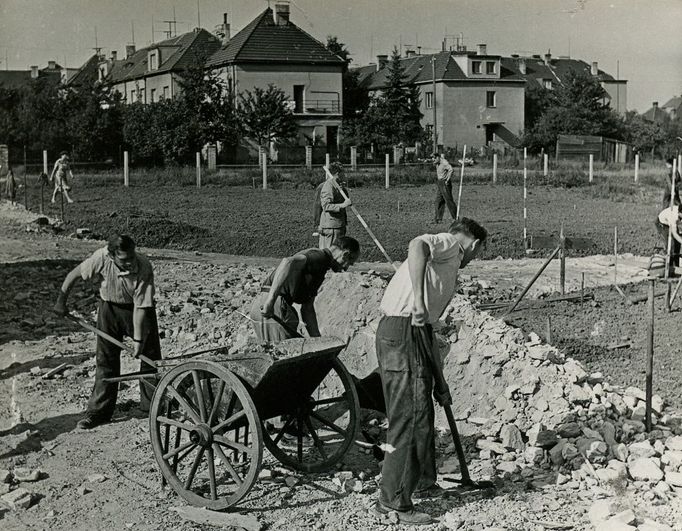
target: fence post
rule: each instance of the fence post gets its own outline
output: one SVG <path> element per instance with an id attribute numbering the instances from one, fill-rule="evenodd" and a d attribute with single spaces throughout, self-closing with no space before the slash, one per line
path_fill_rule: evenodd
<path id="1" fill-rule="evenodd" d="M 593 170 L 594 156 L 593 154 L 589 154 L 589 182 L 592 183 L 593 181 Z"/>
<path id="2" fill-rule="evenodd" d="M 201 156 L 200 152 L 196 152 L 196 184 L 197 188 L 201 188 Z"/>
<path id="3" fill-rule="evenodd" d="M 400 164 L 400 153 L 399 148 L 398 146 L 394 146 L 393 149 L 393 157 L 394 165 L 396 165 Z"/>
<path id="4" fill-rule="evenodd" d="M 497 181 L 497 177 L 498 159 L 498 155 L 497 153 L 493 153 L 493 183 L 494 185 Z"/>
<path id="5" fill-rule="evenodd" d="M 306 168 L 310 170 L 311 168 L 312 170 L 312 146 L 305 146 L 305 158 Z"/>
<path id="6" fill-rule="evenodd" d="M 635 165 L 634 182 L 637 183 L 639 179 L 640 158 L 639 153 L 638 152 L 635 156 Z"/>
<path id="7" fill-rule="evenodd" d="M 43 150 L 43 173 L 47 174 L 48 170 L 48 154 L 47 150 Z"/>
<path id="8" fill-rule="evenodd" d="M 124 186 L 127 187 L 129 186 L 129 155 L 128 151 L 124 151 L 123 156 L 123 170 L 124 182 Z"/>
<path id="9" fill-rule="evenodd" d="M 543 174 L 546 178 L 548 175 L 548 163 L 549 157 L 548 159 L 548 154 L 545 153 L 543 156 L 544 161 L 542 162 L 544 163 L 543 168 Z"/>
<path id="10" fill-rule="evenodd" d="M 357 169 L 357 146 L 351 146 L 350 150 L 351 162 L 351 169 L 354 171 L 358 170 Z"/>
<path id="11" fill-rule="evenodd" d="M 267 154 L 263 152 L 262 157 L 262 187 L 264 190 L 267 189 Z"/>
<path id="12" fill-rule="evenodd" d="M 330 166 L 330 162 L 331 162 L 330 158 L 330 154 L 328 153 L 326 153 L 325 156 L 325 164 L 328 168 Z"/>
<path id="13" fill-rule="evenodd" d="M 390 180 L 390 155 L 387 153 L 385 156 L 385 188 L 389 190 Z"/>
<path id="14" fill-rule="evenodd" d="M 207 147 L 207 165 L 209 171 L 215 171 L 217 164 L 217 146 L 214 144 L 209 144 Z"/>
<path id="15" fill-rule="evenodd" d="M 523 236 L 524 250 L 529 249 L 527 233 L 527 148 L 524 148 L 523 161 L 524 159 L 523 166 Z"/>

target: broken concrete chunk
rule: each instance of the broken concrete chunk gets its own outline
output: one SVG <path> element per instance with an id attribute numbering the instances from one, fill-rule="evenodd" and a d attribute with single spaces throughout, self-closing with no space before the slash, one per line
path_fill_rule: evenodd
<path id="1" fill-rule="evenodd" d="M 505 445 L 499 442 L 489 441 L 485 439 L 479 439 L 476 443 L 476 447 L 480 450 L 487 450 L 491 452 L 500 455 L 504 455 L 507 451 Z"/>
<path id="2" fill-rule="evenodd" d="M 0 469 L 0 483 L 10 483 L 11 481 L 12 475 L 10 471 L 5 469 Z"/>
<path id="3" fill-rule="evenodd" d="M 532 446 L 538 446 L 544 448 L 550 448 L 556 444 L 558 440 L 558 437 L 555 431 L 546 429 L 541 423 L 537 423 L 527 432 L 528 444 Z"/>
<path id="4" fill-rule="evenodd" d="M 23 509 L 27 509 L 31 504 L 32 500 L 32 496 L 30 492 L 22 488 L 18 488 L 0 497 L 0 499 L 9 505 L 11 509 L 16 510 Z"/>
<path id="5" fill-rule="evenodd" d="M 15 468 L 13 473 L 14 475 L 14 479 L 19 482 L 34 482 L 39 480 L 42 472 L 38 469 L 20 468 Z"/>
<path id="6" fill-rule="evenodd" d="M 607 499 L 599 499 L 593 503 L 588 512 L 588 517 L 591 523 L 594 525 L 607 520 L 618 511 L 618 506 L 614 501 Z"/>
<path id="7" fill-rule="evenodd" d="M 639 458 L 631 462 L 629 466 L 629 472 L 631 477 L 635 480 L 653 482 L 653 481 L 657 482 L 664 479 L 664 476 L 663 472 L 657 464 L 652 458 Z"/>
<path id="8" fill-rule="evenodd" d="M 682 473 L 678 472 L 666 472 L 665 477 L 665 481 L 670 485 L 677 487 L 682 487 Z"/>
<path id="9" fill-rule="evenodd" d="M 523 440 L 521 432 L 517 426 L 513 424 L 505 424 L 500 431 L 500 438 L 503 445 L 507 448 L 513 449 L 522 452 L 525 448 L 525 444 Z"/>
<path id="10" fill-rule="evenodd" d="M 629 453 L 634 459 L 641 458 L 645 458 L 654 457 L 657 452 L 648 440 L 644 441 L 636 442 L 629 445 Z"/>
<path id="11" fill-rule="evenodd" d="M 87 477 L 87 481 L 90 483 L 100 483 L 106 481 L 107 477 L 103 474 L 93 474 Z"/>

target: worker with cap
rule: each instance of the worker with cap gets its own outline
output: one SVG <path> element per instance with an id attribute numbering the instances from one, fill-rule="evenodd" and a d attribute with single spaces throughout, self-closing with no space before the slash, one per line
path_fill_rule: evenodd
<path id="1" fill-rule="evenodd" d="M 347 214 L 346 209 L 352 205 L 350 198 L 345 199 L 339 189 L 340 186 L 339 179 L 343 174 L 343 169 L 340 163 L 334 162 L 329 165 L 329 173 L 331 174 L 319 188 L 320 214 L 318 231 L 319 235 L 319 249 L 329 248 L 335 240 L 346 235 L 347 223 Z"/>

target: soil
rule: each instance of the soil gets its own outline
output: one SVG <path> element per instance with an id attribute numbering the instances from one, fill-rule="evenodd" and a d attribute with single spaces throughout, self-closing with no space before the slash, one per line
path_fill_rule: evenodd
<path id="1" fill-rule="evenodd" d="M 184 521 L 172 508 L 186 505 L 171 489 L 162 490 L 150 443 L 148 419 L 137 411 L 137 385 L 123 385 L 114 422 L 86 431 L 74 430 L 92 388 L 94 373 L 94 338 L 71 322 L 60 320 L 49 313 L 56 291 L 67 270 L 102 243 L 76 240 L 39 232 L 25 232 L 32 217 L 4 207 L 0 209 L 0 292 L 0 445 L 0 470 L 22 466 L 41 470 L 39 481 L 20 484 L 34 495 L 31 507 L 24 511 L 10 510 L 0 503 L 0 525 L 5 529 L 86 529 L 193 530 L 211 527 Z M 154 260 L 158 292 L 158 310 L 163 352 L 167 355 L 213 346 L 238 347 L 248 335 L 248 325 L 237 311 L 246 312 L 259 284 L 275 262 L 158 251 Z M 273 480 L 261 480 L 235 510 L 256 517 L 264 529 L 372 530 L 409 528 L 377 520 L 369 511 L 377 497 L 378 462 L 355 446 L 339 467 L 362 481 L 362 491 L 348 493 L 339 488 L 334 472 L 301 475 L 281 466 L 266 452 L 264 468 L 273 472 Z M 454 489 L 448 499 L 421 502 L 418 506 L 441 521 L 424 529 L 539 531 L 552 528 L 551 522 L 570 523 L 576 531 L 591 529 L 586 513 L 599 490 L 576 490 L 572 484 L 558 485 L 550 468 L 538 466 L 526 480 L 496 480 L 498 488 L 491 496 Z M 597 289 L 595 307 L 566 305 L 551 309 L 557 337 L 592 342 L 589 323 L 611 323 L 600 328 L 602 335 L 610 339 L 624 329 L 633 341 L 642 341 L 641 306 L 633 308 L 630 314 L 615 301 L 608 305 L 609 292 Z M 477 289 L 488 301 L 507 296 L 537 270 L 537 261 L 509 266 L 517 268 L 514 282 L 506 278 Z M 348 274 L 348 300 L 363 297 L 371 314 L 381 277 L 369 273 L 359 281 Z M 92 318 L 95 286 L 80 283 L 70 297 L 71 307 Z M 360 310 L 349 303 L 323 326 L 357 329 L 367 323 L 355 320 Z M 673 522 L 674 505 L 647 506 L 638 499 L 623 498 L 624 502 L 637 504 L 638 515 Z M 627 383 L 627 371 L 592 354 L 584 361 L 614 380 Z M 546 310 L 526 310 L 513 316 L 528 330 L 542 330 Z M 679 388 L 679 376 L 665 365 L 666 387 L 660 393 L 679 406 L 680 396 L 668 388 Z M 447 437 L 438 437 L 439 464 L 454 451 Z M 479 262 L 468 275 L 500 270 L 500 262 Z M 43 373 L 65 362 L 69 368 L 56 379 L 42 379 Z M 669 326 L 668 339 L 675 341 L 674 315 L 661 317 Z M 124 355 L 122 371 L 134 371 L 136 363 Z M 556 276 L 551 272 L 544 291 L 556 289 Z M 594 284 L 610 280 L 595 273 Z M 582 323 L 582 336 L 570 318 Z M 573 335 L 558 333 L 559 327 L 571 330 Z M 104 480 L 92 479 L 93 474 L 104 474 Z M 471 440 L 466 440 L 468 452 L 472 453 Z M 482 471 L 474 465 L 471 471 L 477 475 Z M 640 274 L 632 264 L 631 275 Z"/>
<path id="2" fill-rule="evenodd" d="M 105 182 L 98 186 L 74 187 L 75 203 L 66 208 L 67 233 L 83 227 L 104 236 L 114 231 L 128 233 L 142 246 L 253 256 L 282 256 L 315 245 L 312 206 L 315 191 L 311 188 L 256 190 L 248 187 L 208 185 L 198 189 L 188 186 L 156 185 L 133 185 L 129 188 Z M 642 190 L 640 195 L 620 197 L 618 202 L 600 196 L 590 187 L 566 189 L 531 185 L 528 194 L 528 234 L 533 237 L 558 235 L 563 222 L 566 236 L 589 239 L 591 243 L 587 248 L 570 252 L 571 256 L 612 253 L 614 226 L 619 230 L 619 252 L 649 255 L 658 239 L 653 222 L 658 211 L 659 195 L 650 190 Z M 387 190 L 375 187 L 363 187 L 350 191 L 354 204 L 393 260 L 403 260 L 406 255 L 406 242 L 418 234 L 446 229 L 449 222 L 448 213 L 440 226 L 430 223 L 433 218 L 434 186 L 397 186 Z M 491 237 L 482 258 L 524 258 L 522 188 L 518 186 L 467 184 L 462 195 L 461 214 L 477 220 L 488 229 Z M 358 238 L 363 250 L 363 260 L 384 260 L 360 224 L 349 211 L 348 234 Z M 46 213 L 57 217 L 59 213 L 57 206 L 46 203 Z M 34 196 L 28 198 L 32 209 L 37 211 L 40 197 Z"/>

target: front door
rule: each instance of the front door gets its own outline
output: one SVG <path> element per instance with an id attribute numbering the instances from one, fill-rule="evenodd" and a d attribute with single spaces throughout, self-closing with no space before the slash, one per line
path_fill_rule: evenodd
<path id="1" fill-rule="evenodd" d="M 327 151 L 332 159 L 336 159 L 338 154 L 338 126 L 327 126 L 326 129 L 327 147 Z"/>

